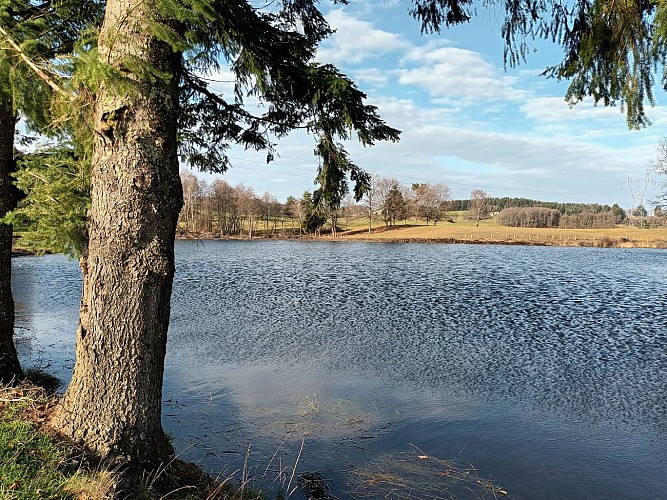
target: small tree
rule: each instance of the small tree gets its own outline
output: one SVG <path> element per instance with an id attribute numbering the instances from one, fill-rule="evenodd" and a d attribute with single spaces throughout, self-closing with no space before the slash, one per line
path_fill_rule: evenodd
<path id="1" fill-rule="evenodd" d="M 395 226 L 397 220 L 404 219 L 407 213 L 407 206 L 399 187 L 398 183 L 394 182 L 391 186 L 382 206 L 382 213 L 384 221 L 387 226 Z"/>
<path id="2" fill-rule="evenodd" d="M 300 202 L 301 208 L 301 227 L 306 233 L 311 234 L 319 235 L 320 230 L 326 221 L 326 216 L 322 214 L 320 210 L 314 202 L 313 200 L 313 196 L 309 191 L 305 191 Z"/>
<path id="3" fill-rule="evenodd" d="M 284 209 L 283 214 L 284 216 L 289 218 L 292 227 L 294 227 L 294 219 L 301 221 L 300 212 L 300 205 L 299 201 L 295 197 L 290 195 L 283 206 Z"/>
<path id="4" fill-rule="evenodd" d="M 484 190 L 476 189 L 471 192 L 470 201 L 468 205 L 468 217 L 471 219 L 476 221 L 476 225 L 478 228 L 480 220 L 488 215 L 489 211 L 489 199 L 488 195 Z"/>

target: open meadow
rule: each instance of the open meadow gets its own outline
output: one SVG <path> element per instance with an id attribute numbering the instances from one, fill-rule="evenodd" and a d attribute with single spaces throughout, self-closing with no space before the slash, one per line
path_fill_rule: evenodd
<path id="1" fill-rule="evenodd" d="M 521 228 L 510 227 L 498 225 L 494 219 L 482 220 L 477 228 L 475 221 L 468 221 L 459 216 L 451 217 L 452 222 L 442 221 L 435 225 L 426 225 L 424 221 L 400 223 L 392 227 L 386 227 L 383 223 L 373 224 L 372 230 L 369 234 L 367 221 L 354 221 L 347 230 L 338 233 L 338 238 L 361 240 L 384 241 L 436 241 L 462 243 L 544 245 L 555 246 L 577 246 L 667 248 L 667 227 L 647 229 L 624 225 L 619 225 L 610 229 Z"/>

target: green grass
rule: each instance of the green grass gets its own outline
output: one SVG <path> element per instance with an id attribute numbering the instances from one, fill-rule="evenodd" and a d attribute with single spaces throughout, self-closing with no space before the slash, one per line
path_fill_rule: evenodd
<path id="1" fill-rule="evenodd" d="M 0 498 L 9 500 L 36 499 L 75 499 L 75 495 L 67 489 L 73 479 L 79 480 L 79 463 L 73 455 L 71 448 L 59 442 L 46 433 L 36 432 L 32 423 L 24 420 L 25 412 L 43 412 L 45 401 L 42 396 L 28 398 L 20 391 L 12 391 L 4 390 L 2 396 L 2 402 L 0 408 Z"/>
<path id="2" fill-rule="evenodd" d="M 166 467 L 160 468 L 157 473 L 145 474 L 143 478 L 126 477 L 118 467 L 114 468 L 105 467 L 98 459 L 83 452 L 81 448 L 56 435 L 45 425 L 58 402 L 57 398 L 43 388 L 36 386 L 27 380 L 16 386 L 0 386 L 0 500 L 13 500 L 55 499 L 62 500 L 101 500 L 114 498 L 114 492 L 120 488 L 122 498 L 135 498 L 139 500 L 154 500 L 166 498 L 173 500 L 242 500 L 263 498 L 249 487 L 242 488 L 217 481 L 205 474 L 196 465 L 173 459 Z M 44 382 L 51 386 L 51 390 L 60 383 L 57 379 L 36 369 L 25 372 L 29 379 Z"/>

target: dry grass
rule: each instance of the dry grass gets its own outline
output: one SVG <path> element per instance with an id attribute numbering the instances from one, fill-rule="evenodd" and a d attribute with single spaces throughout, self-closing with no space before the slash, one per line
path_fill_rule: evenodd
<path id="1" fill-rule="evenodd" d="M 441 222 L 436 225 L 400 225 L 390 228 L 376 225 L 370 235 L 366 229 L 361 228 L 339 233 L 339 239 L 352 240 L 413 242 L 439 242 L 462 243 L 542 245 L 555 246 L 582 246 L 667 248 L 667 228 L 653 229 L 642 229 L 634 227 L 620 226 L 610 229 L 512 228 L 498 225 L 490 219 L 481 223 L 479 227 L 458 221 L 454 223 Z"/>
<path id="2" fill-rule="evenodd" d="M 461 467 L 454 462 L 430 456 L 413 446 L 410 452 L 388 454 L 375 460 L 363 469 L 356 470 L 353 474 L 353 489 L 348 493 L 355 498 L 415 499 L 426 500 L 465 498 L 474 499 L 511 498 L 506 490 L 489 479 L 483 479 L 473 466 Z"/>
<path id="3" fill-rule="evenodd" d="M 244 483 L 241 487 L 231 485 L 231 478 L 223 481 L 213 479 L 193 464 L 175 459 L 142 479 L 136 480 L 125 476 L 121 467 L 109 467 L 95 457 L 88 454 L 79 446 L 57 435 L 46 425 L 58 402 L 57 397 L 30 382 L 26 381 L 14 385 L 0 386 L 0 498 L 27 500 L 43 498 L 87 500 L 124 499 L 130 498 L 141 500 L 236 500 L 260 498 L 259 494 L 255 492 Z"/>

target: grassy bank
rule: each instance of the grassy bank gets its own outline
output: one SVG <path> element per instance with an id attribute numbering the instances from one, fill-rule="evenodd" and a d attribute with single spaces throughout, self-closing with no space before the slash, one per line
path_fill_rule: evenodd
<path id="1" fill-rule="evenodd" d="M 442 221 L 435 225 L 426 225 L 425 220 L 400 222 L 394 227 L 386 227 L 382 222 L 375 222 L 369 232 L 368 221 L 363 219 L 347 220 L 343 218 L 339 220 L 340 227 L 336 238 L 331 237 L 329 227 L 323 228 L 320 238 L 324 239 L 393 242 L 431 242 L 477 244 L 608 247 L 641 248 L 667 248 L 667 227 L 647 229 L 624 225 L 606 229 L 525 228 L 516 228 L 498 225 L 494 219 L 482 220 L 478 227 L 475 221 L 465 220 L 460 214 L 452 213 L 448 220 Z M 259 229 L 253 232 L 253 239 L 311 239 L 315 237 L 301 234 L 297 228 L 286 226 L 275 231 Z M 212 233 L 179 233 L 179 239 L 219 239 L 219 235 Z M 248 239 L 248 232 L 239 235 L 224 239 Z"/>
<path id="2" fill-rule="evenodd" d="M 223 483 L 216 482 L 195 466 L 178 460 L 173 460 L 167 467 L 136 480 L 124 477 L 120 468 L 109 468 L 76 445 L 63 439 L 50 430 L 46 424 L 51 413 L 57 403 L 57 398 L 49 394 L 43 389 L 28 382 L 15 386 L 0 386 L 0 498 L 8 500 L 21 500 L 48 499 L 97 500 L 117 498 L 130 498 L 142 500 L 164 499 L 247 499 L 260 497 L 248 490 L 234 489 Z"/>
<path id="3" fill-rule="evenodd" d="M 483 244 L 530 245 L 565 246 L 622 247 L 667 248 L 667 228 L 647 229 L 623 226 L 607 229 L 522 228 L 515 228 L 497 225 L 494 220 L 485 220 L 477 227 L 474 222 L 459 220 L 452 222 L 441 222 L 436 225 L 412 224 L 402 224 L 389 228 L 382 225 L 374 226 L 369 234 L 367 227 L 356 227 L 338 234 L 339 238 L 354 240 L 416 242 L 437 242 Z"/>
<path id="4" fill-rule="evenodd" d="M 516 228 L 498 225 L 494 219 L 481 220 L 478 227 L 475 221 L 466 220 L 460 212 L 451 212 L 446 219 L 434 225 L 421 220 L 400 221 L 396 226 L 387 227 L 379 220 L 374 222 L 370 232 L 368 228 L 368 220 L 363 218 L 348 219 L 344 218 L 339 219 L 339 230 L 336 238 L 331 237 L 329 225 L 323 228 L 320 238 L 327 239 L 390 242 L 428 242 L 482 244 L 561 246 L 614 247 L 635 248 L 667 248 L 667 227 L 646 229 L 625 225 L 619 225 L 613 228 L 603 229 L 527 228 Z M 252 239 L 313 239 L 314 236 L 304 235 L 299 229 L 298 224 L 291 220 L 282 222 L 274 230 L 262 224 L 252 232 Z M 180 230 L 177 239 L 221 239 L 219 233 L 188 233 Z M 23 247 L 20 242 L 20 233 L 15 232 L 14 255 L 31 254 L 30 250 Z M 249 231 L 244 227 L 242 233 L 222 239 L 249 239 Z"/>

